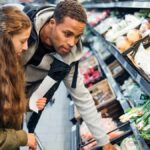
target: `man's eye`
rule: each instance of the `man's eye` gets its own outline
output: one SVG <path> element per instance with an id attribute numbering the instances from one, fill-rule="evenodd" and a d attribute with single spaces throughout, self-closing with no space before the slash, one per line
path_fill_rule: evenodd
<path id="1" fill-rule="evenodd" d="M 70 37 L 72 34 L 68 32 L 64 32 L 65 37 Z"/>

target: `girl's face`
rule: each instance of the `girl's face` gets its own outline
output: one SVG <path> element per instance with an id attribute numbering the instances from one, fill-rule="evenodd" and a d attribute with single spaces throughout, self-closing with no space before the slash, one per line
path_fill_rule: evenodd
<path id="1" fill-rule="evenodd" d="M 27 42 L 31 32 L 31 26 L 30 28 L 22 30 L 22 32 L 18 34 L 14 35 L 13 34 L 12 41 L 14 45 L 15 49 L 17 55 L 20 55 L 23 51 L 28 49 L 28 43 Z"/>

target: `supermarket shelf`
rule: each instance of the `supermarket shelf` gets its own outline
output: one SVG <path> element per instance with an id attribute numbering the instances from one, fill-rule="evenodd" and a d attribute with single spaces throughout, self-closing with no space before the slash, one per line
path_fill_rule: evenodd
<path id="1" fill-rule="evenodd" d="M 86 8 L 114 8 L 116 4 L 114 2 L 112 3 L 94 3 L 84 4 L 82 5 Z"/>
<path id="2" fill-rule="evenodd" d="M 134 134 L 136 139 L 139 143 L 140 149 L 143 150 L 150 150 L 150 149 L 146 143 L 145 142 L 143 138 L 141 137 L 139 132 L 137 128 L 136 127 L 135 122 L 131 122 L 130 125 Z"/>
<path id="3" fill-rule="evenodd" d="M 112 88 L 114 91 L 117 97 L 117 101 L 118 99 L 124 111 L 130 107 L 128 103 L 125 99 L 121 92 L 121 90 L 119 86 L 116 82 L 112 75 L 112 74 L 110 70 L 107 66 L 106 64 L 97 50 L 92 47 L 92 44 L 91 46 L 91 50 L 92 48 L 93 52 L 97 59 L 99 64 L 103 70 L 109 82 L 112 87 Z"/>
<path id="4" fill-rule="evenodd" d="M 150 8 L 150 2 L 117 2 L 116 5 L 116 7 L 121 8 Z"/>
<path id="5" fill-rule="evenodd" d="M 106 3 L 93 3 L 83 4 L 84 7 L 88 9 L 89 8 L 150 8 L 150 2 L 131 2 L 127 1 L 125 2 L 120 2 Z"/>
<path id="6" fill-rule="evenodd" d="M 118 51 L 114 45 L 104 39 L 98 32 L 91 28 L 92 31 L 99 37 L 100 41 L 107 50 L 117 59 L 124 68 L 131 76 L 140 86 L 146 94 L 150 96 L 150 84 L 145 78 L 145 77 L 140 74 L 139 73 L 128 61 L 127 62 L 123 55 L 121 55 L 119 51 Z"/>
<path id="7" fill-rule="evenodd" d="M 124 111 L 125 111 L 129 108 L 130 108 L 128 101 L 125 99 L 121 92 L 120 88 L 117 84 L 114 78 L 113 78 L 111 73 L 109 69 L 102 58 L 101 59 L 101 55 L 98 52 L 98 51 L 92 48 L 93 52 L 97 58 L 99 62 L 100 63 L 103 70 L 106 75 L 107 78 L 112 87 L 116 94 L 117 98 L 117 99 L 120 103 Z M 140 135 L 139 131 L 138 131 L 134 122 L 130 122 L 130 126 L 134 134 L 136 139 L 139 143 L 140 149 L 143 150 L 149 150 L 149 148 L 142 137 Z"/>

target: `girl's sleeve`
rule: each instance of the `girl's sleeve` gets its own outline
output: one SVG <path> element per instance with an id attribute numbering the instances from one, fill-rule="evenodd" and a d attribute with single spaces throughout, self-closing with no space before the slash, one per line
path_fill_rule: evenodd
<path id="1" fill-rule="evenodd" d="M 8 149 L 15 150 L 21 146 L 23 146 L 27 145 L 27 133 L 23 130 L 6 129 L 5 129 L 0 129 L 0 149 L 5 150 L 10 150 Z"/>

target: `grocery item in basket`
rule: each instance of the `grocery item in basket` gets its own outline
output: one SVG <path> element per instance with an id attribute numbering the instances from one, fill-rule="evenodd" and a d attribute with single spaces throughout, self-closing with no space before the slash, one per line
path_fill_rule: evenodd
<path id="1" fill-rule="evenodd" d="M 109 15 L 109 10 L 105 10 L 101 12 L 91 11 L 92 12 L 87 12 L 88 18 L 88 23 L 92 26 L 94 26 L 99 22 L 105 18 Z"/>
<path id="2" fill-rule="evenodd" d="M 123 134 L 124 132 L 125 131 L 116 130 L 112 132 L 111 131 L 117 128 L 117 123 L 115 121 L 114 122 L 112 118 L 102 118 L 102 121 L 105 126 L 105 128 L 104 126 L 106 132 L 108 133 L 111 132 L 109 135 L 110 139 L 116 138 Z M 80 135 L 83 141 L 87 141 L 91 139 L 92 137 L 93 139 L 93 137 L 85 123 L 83 122 L 80 127 Z"/>
<path id="3" fill-rule="evenodd" d="M 90 150 L 96 146 L 96 141 L 93 142 L 83 147 L 82 150 Z"/>
<path id="4" fill-rule="evenodd" d="M 115 131 L 114 131 L 110 133 L 109 134 L 110 139 L 114 139 L 119 137 L 124 134 L 124 131 L 117 130 Z"/>
<path id="5" fill-rule="evenodd" d="M 125 19 L 121 20 L 119 23 L 112 26 L 112 29 L 108 30 L 108 31 L 105 35 L 106 40 L 110 41 L 111 42 L 115 42 L 117 38 L 124 35 L 128 33 L 129 30 L 136 28 L 142 23 L 144 19 L 143 18 L 139 18 L 133 15 L 127 14 L 126 16 L 125 14 Z"/>
<path id="6" fill-rule="evenodd" d="M 121 145 L 121 150 L 140 150 L 140 149 L 137 142 L 134 138 L 130 137 L 125 138 L 123 141 L 122 140 L 120 147 Z"/>
<path id="7" fill-rule="evenodd" d="M 150 57 L 150 47 L 146 49 L 144 48 L 143 44 L 140 44 L 140 45 L 134 57 L 134 61 L 137 67 L 141 68 L 149 77 L 150 74 L 150 67 L 149 63 Z"/>
<path id="8" fill-rule="evenodd" d="M 120 19 L 117 18 L 113 16 L 111 16 L 107 18 L 101 22 L 101 23 L 94 27 L 95 30 L 101 34 L 104 34 L 107 30 L 108 32 L 108 28 L 109 29 L 115 24 L 119 23 Z"/>
<path id="9" fill-rule="evenodd" d="M 137 141 L 136 141 L 134 137 L 130 136 L 131 137 L 127 137 L 124 139 L 123 140 L 121 143 L 122 144 L 117 145 L 119 144 L 114 144 L 114 147 L 118 150 L 140 150 L 140 148 Z"/>
<path id="10" fill-rule="evenodd" d="M 140 31 L 141 36 L 142 34 L 142 38 L 150 34 L 150 25 L 149 21 L 145 19 L 142 23 L 139 29 Z"/>
<path id="11" fill-rule="evenodd" d="M 120 121 L 124 123 L 125 122 L 129 121 L 131 119 L 137 118 L 138 116 L 142 116 L 145 112 L 143 109 L 143 107 L 137 107 L 133 108 L 128 112 L 124 114 L 119 117 Z"/>
<path id="12" fill-rule="evenodd" d="M 149 101 L 150 97 L 144 92 L 143 91 L 137 83 L 130 77 L 130 79 L 129 77 L 127 81 L 126 79 L 124 83 L 121 87 L 121 88 L 123 92 L 124 97 L 128 98 L 128 99 L 132 105 L 133 104 L 134 106 L 138 106 L 144 104 L 148 99 Z"/>
<path id="13" fill-rule="evenodd" d="M 130 42 L 133 44 L 139 40 L 141 39 L 141 37 L 140 33 L 138 29 L 133 29 L 129 30 L 127 34 L 127 38 L 129 41 Z"/>
<path id="14" fill-rule="evenodd" d="M 110 64 L 108 65 L 110 66 L 108 66 L 114 78 L 118 76 L 122 73 L 123 73 L 123 69 L 121 65 L 115 60 L 116 61 L 114 61 Z"/>
<path id="15" fill-rule="evenodd" d="M 107 79 L 105 79 L 95 84 L 91 87 L 89 89 L 90 93 L 91 93 L 94 100 L 97 101 L 98 101 L 99 105 L 97 106 L 101 106 L 109 102 L 114 100 L 115 99 L 115 95 L 110 85 L 109 84 Z"/>
<path id="16" fill-rule="evenodd" d="M 116 45 L 120 52 L 122 53 L 129 48 L 130 48 L 132 43 L 130 42 L 126 36 L 121 36 L 119 37 L 118 37 L 116 41 Z"/>

